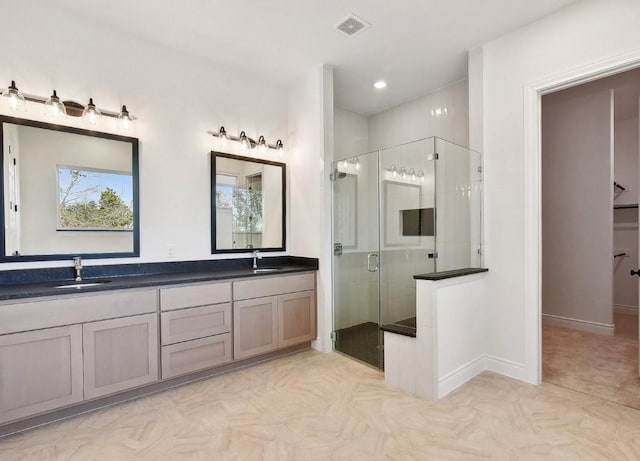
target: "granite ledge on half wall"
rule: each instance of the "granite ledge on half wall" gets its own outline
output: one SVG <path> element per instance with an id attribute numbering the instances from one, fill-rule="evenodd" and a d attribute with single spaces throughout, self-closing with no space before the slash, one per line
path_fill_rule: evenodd
<path id="1" fill-rule="evenodd" d="M 428 273 L 424 274 L 414 275 L 414 280 L 421 280 L 436 281 L 464 276 L 469 275 L 487 272 L 490 270 L 487 268 L 462 268 L 460 269 Z"/>
<path id="2" fill-rule="evenodd" d="M 82 274 L 84 283 L 108 280 L 99 285 L 83 287 L 82 290 L 61 291 L 55 286 L 62 282 L 72 282 L 75 274 L 72 266 L 51 268 L 0 271 L 0 301 L 46 296 L 75 294 L 91 292 L 197 282 L 249 277 L 257 277 L 318 270 L 319 264 L 317 258 L 310 258 L 290 256 L 279 256 L 277 257 L 265 257 L 257 263 L 259 267 L 279 268 L 276 272 L 254 273 L 252 269 L 253 258 L 147 263 L 84 266 Z"/>

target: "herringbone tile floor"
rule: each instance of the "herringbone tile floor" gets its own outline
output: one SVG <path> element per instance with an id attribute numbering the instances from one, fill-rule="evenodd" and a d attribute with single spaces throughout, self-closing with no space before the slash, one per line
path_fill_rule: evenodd
<path id="1" fill-rule="evenodd" d="M 640 459 L 640 412 L 552 385 L 533 386 L 485 372 L 440 402 L 427 402 L 387 386 L 377 371 L 335 353 L 324 354 L 308 351 L 226 374 L 0 440 L 1 461 L 52 460 L 278 460 L 400 460 L 636 460 Z"/>

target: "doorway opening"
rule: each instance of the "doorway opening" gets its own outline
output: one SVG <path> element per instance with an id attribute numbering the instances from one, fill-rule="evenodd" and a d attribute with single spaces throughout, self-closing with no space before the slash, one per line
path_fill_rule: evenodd
<path id="1" fill-rule="evenodd" d="M 634 69 L 541 96 L 541 197 L 542 248 L 541 281 L 542 341 L 542 380 L 551 383 L 640 409 L 640 391 L 638 337 L 638 278 L 630 273 L 639 268 L 638 204 L 640 195 L 639 138 L 640 69 Z"/>

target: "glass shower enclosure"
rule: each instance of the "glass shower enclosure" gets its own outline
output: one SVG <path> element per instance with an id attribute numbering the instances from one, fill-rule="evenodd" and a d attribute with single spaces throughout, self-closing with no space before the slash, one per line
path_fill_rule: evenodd
<path id="1" fill-rule="evenodd" d="M 375 367 L 383 369 L 383 337 L 380 326 L 394 324 L 415 328 L 416 307 L 414 275 L 471 267 L 482 267 L 481 227 L 482 177 L 481 154 L 437 137 L 432 137 L 353 157 L 333 163 L 333 329 L 334 349 Z"/>

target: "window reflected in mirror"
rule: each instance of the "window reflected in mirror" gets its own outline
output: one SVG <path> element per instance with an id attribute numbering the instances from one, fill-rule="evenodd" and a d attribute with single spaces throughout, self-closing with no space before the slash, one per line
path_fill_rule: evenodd
<path id="1" fill-rule="evenodd" d="M 133 183 L 131 173 L 106 171 L 80 167 L 57 166 L 58 180 L 58 230 L 110 230 L 133 231 Z"/>

